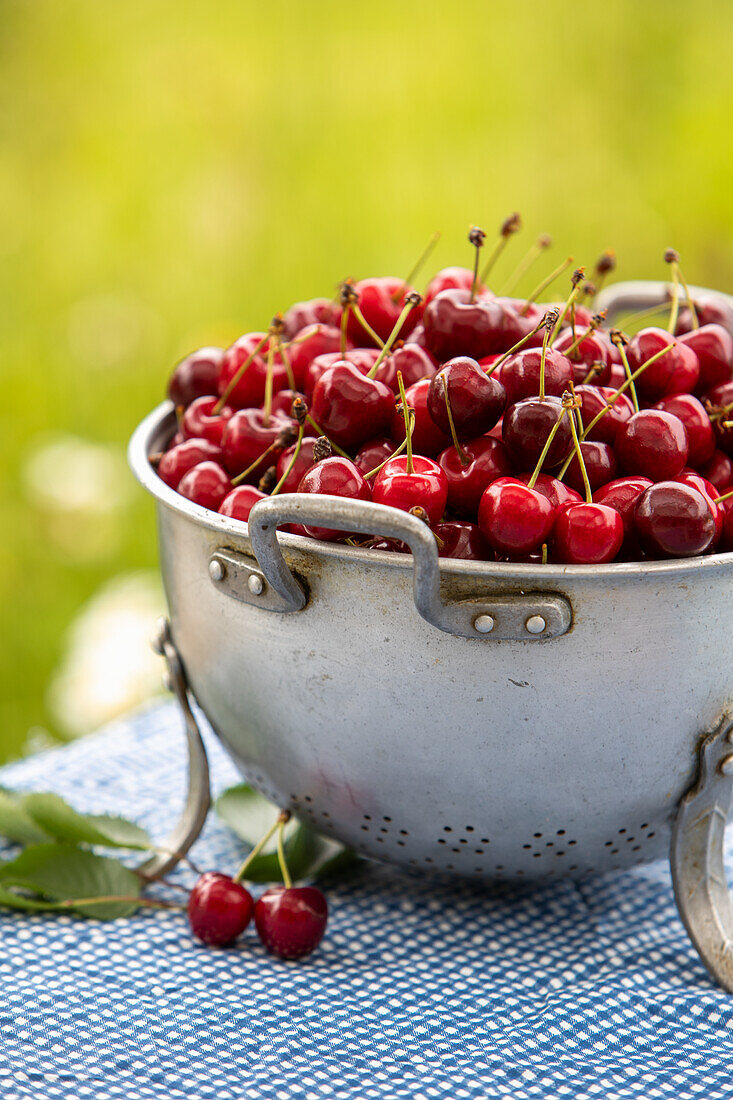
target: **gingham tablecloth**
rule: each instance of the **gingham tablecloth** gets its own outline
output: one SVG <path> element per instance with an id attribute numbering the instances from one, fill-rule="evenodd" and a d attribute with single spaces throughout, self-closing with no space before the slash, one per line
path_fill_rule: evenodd
<path id="1" fill-rule="evenodd" d="M 281 962 L 265 954 L 251 928 L 237 948 L 216 951 L 193 943 L 181 914 L 160 910 L 105 924 L 64 916 L 3 913 L 0 917 L 0 1097 L 119 1099 L 307 1100 L 418 1100 L 480 1098 L 605 1100 L 733 1097 L 733 998 L 714 988 L 687 939 L 674 906 L 668 867 L 661 863 L 597 879 L 495 891 L 464 883 L 438 883 L 371 864 L 356 868 L 328 887 L 332 919 L 319 952 L 305 962 Z M 184 754 L 178 715 L 167 703 L 136 715 L 82 741 L 2 769 L 0 784 L 58 791 L 80 809 L 128 814 L 162 839 L 175 818 L 184 790 Z M 241 854 L 239 843 L 212 815 L 194 851 L 197 862 L 209 868 L 234 869 Z M 216 790 L 237 780 L 232 766 L 211 737 L 207 738 Z"/>

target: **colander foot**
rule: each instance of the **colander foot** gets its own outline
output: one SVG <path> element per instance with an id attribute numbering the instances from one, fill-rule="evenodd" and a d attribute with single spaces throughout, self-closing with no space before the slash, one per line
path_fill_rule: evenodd
<path id="1" fill-rule="evenodd" d="M 161 618 L 153 647 L 165 660 L 167 668 L 164 680 L 166 686 L 176 697 L 184 718 L 184 726 L 188 747 L 188 786 L 184 811 L 178 823 L 160 847 L 158 852 L 139 866 L 138 871 L 150 879 L 160 878 L 177 865 L 186 854 L 198 837 L 206 819 L 210 805 L 210 790 L 208 760 L 199 728 L 189 702 L 189 692 L 183 667 L 172 639 L 168 621 Z"/>
<path id="2" fill-rule="evenodd" d="M 733 909 L 724 866 L 724 834 L 733 801 L 733 723 L 728 715 L 701 746 L 699 776 L 694 785 L 681 800 L 672 832 L 671 857 L 672 878 L 677 906 L 690 938 L 712 978 L 728 992 L 733 992 Z"/>

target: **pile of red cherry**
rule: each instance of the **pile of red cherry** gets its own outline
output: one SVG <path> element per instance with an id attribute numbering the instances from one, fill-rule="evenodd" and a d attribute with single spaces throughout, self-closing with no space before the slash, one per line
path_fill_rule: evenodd
<path id="1" fill-rule="evenodd" d="M 733 310 L 716 295 L 691 300 L 674 250 L 666 252 L 672 279 L 661 327 L 643 327 L 632 336 L 608 327 L 604 315 L 593 312 L 593 297 L 613 265 L 612 252 L 602 255 L 589 282 L 581 268 L 573 272 L 569 296 L 561 304 L 496 295 L 486 287 L 479 263 L 484 233 L 474 227 L 468 237 L 475 248 L 474 268 L 450 267 L 437 272 L 421 297 L 408 282 L 386 276 L 344 282 L 336 300 L 320 298 L 298 303 L 274 319 L 267 332 L 246 333 L 227 349 L 203 348 L 176 366 L 167 389 L 178 413 L 178 429 L 165 453 L 150 456 L 161 478 L 185 498 L 245 523 L 254 504 L 270 493 L 317 493 L 377 502 L 414 513 L 432 527 L 441 556 L 488 561 L 593 564 L 654 558 L 680 558 L 733 549 Z M 354 537 L 338 530 L 291 525 L 293 533 L 385 550 L 406 551 L 404 544 L 378 538 Z M 503 224 L 494 258 L 519 225 L 516 216 Z"/>

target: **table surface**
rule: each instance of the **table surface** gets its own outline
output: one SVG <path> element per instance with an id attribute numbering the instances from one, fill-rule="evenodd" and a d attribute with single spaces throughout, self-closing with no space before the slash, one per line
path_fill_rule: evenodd
<path id="1" fill-rule="evenodd" d="M 264 953 L 252 927 L 234 949 L 208 949 L 192 941 L 182 913 L 146 910 L 128 919 L 103 924 L 66 915 L 0 913 L 0 1096 L 116 1100 L 160 1098 L 303 1100 L 479 1098 L 606 1100 L 733 1097 L 733 1000 L 708 980 L 676 913 L 667 865 L 658 863 L 590 880 L 495 890 L 462 882 L 447 883 L 364 863 L 328 886 L 331 920 L 322 948 L 309 960 L 285 963 Z M 163 840 L 183 798 L 185 760 L 178 713 L 167 702 L 133 716 L 69 747 L 48 752 L 2 769 L 0 784 L 19 788 L 58 791 L 81 810 L 126 814 Z M 212 814 L 192 854 L 204 868 L 233 870 L 242 854 L 241 844 Z M 207 739 L 216 791 L 237 780 L 236 770 L 210 735 Z M 191 872 L 177 872 L 180 881 L 191 883 Z"/>

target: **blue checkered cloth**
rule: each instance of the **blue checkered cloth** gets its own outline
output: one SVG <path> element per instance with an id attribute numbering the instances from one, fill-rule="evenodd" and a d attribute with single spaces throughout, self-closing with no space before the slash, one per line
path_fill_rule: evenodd
<path id="1" fill-rule="evenodd" d="M 647 1100 L 733 1097 L 733 999 L 712 985 L 688 940 L 674 907 L 668 867 L 661 863 L 592 880 L 493 890 L 462 882 L 438 883 L 367 863 L 328 886 L 332 918 L 320 951 L 304 962 L 282 962 L 264 953 L 252 927 L 235 949 L 208 949 L 192 941 L 182 913 L 146 910 L 128 919 L 102 924 L 65 915 L 2 914 L 0 962 L 0 1096 L 5 1100 L 23 1097 L 110 1100 L 400 1100 L 462 1100 L 466 1098 Z M 3 769 L 0 783 L 20 788 L 54 789 L 85 811 L 127 813 L 162 840 L 178 812 L 184 789 L 184 755 L 179 716 L 167 703 L 121 721 L 100 734 Z M 233 869 L 242 855 L 241 845 L 212 815 L 194 851 L 197 862 L 209 869 Z M 216 790 L 236 781 L 235 770 L 211 736 L 207 739 Z"/>

